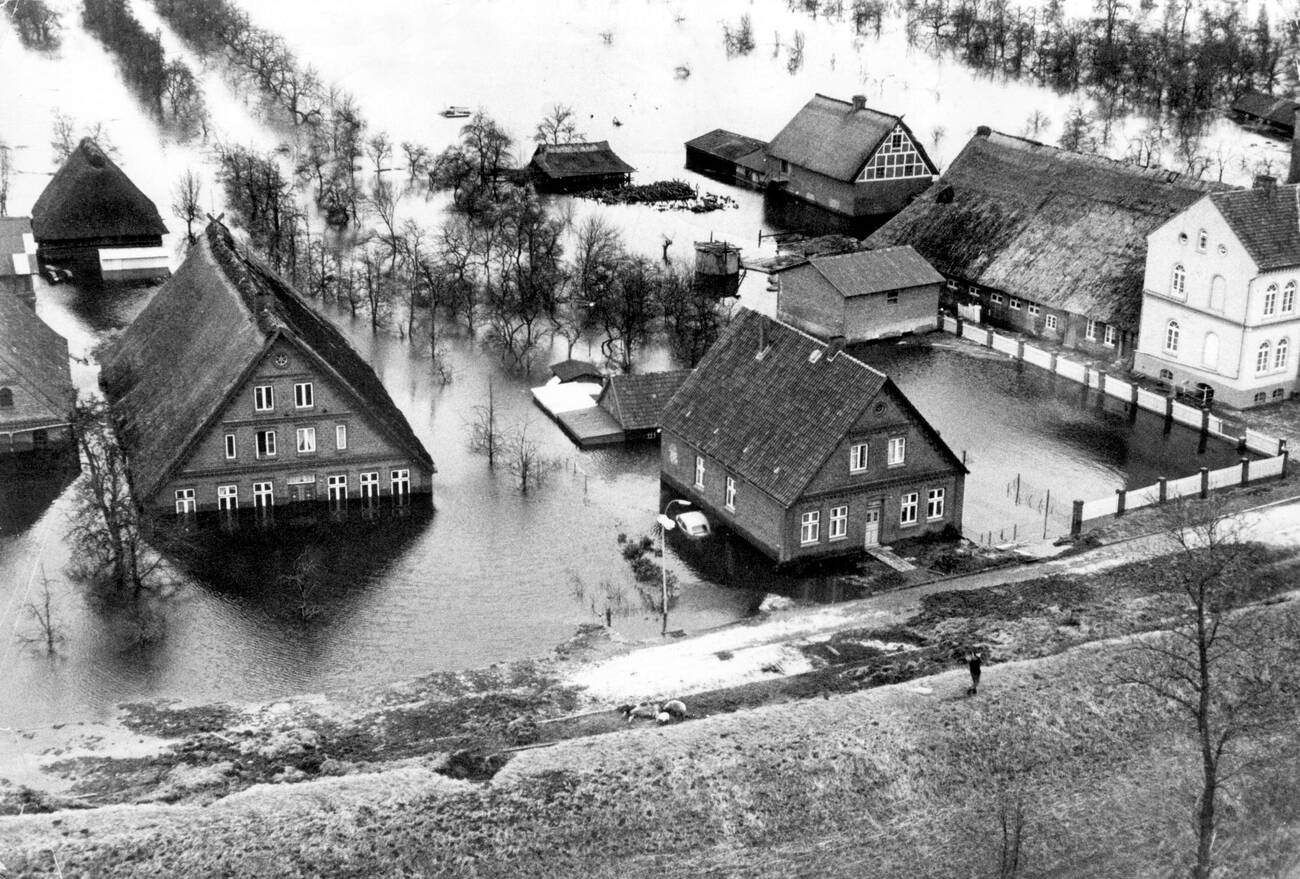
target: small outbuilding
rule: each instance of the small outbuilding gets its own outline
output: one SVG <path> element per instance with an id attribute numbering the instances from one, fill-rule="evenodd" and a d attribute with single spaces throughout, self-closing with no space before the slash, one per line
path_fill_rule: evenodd
<path id="1" fill-rule="evenodd" d="M 598 384 L 604 380 L 604 376 L 599 366 L 590 362 L 571 358 L 552 364 L 549 368 L 552 375 L 562 383 L 575 382 L 589 382 Z"/>
<path id="2" fill-rule="evenodd" d="M 621 428 L 624 440 L 653 439 L 658 437 L 665 406 L 694 370 L 688 369 L 653 373 L 615 375 L 610 377 L 597 400 L 598 406 L 610 413 Z"/>
<path id="3" fill-rule="evenodd" d="M 67 341 L 50 328 L 18 297 L 0 290 L 0 455 L 36 450 L 66 444 L 71 440 L 70 426 L 76 393 L 71 380 Z"/>
<path id="4" fill-rule="evenodd" d="M 36 244 L 32 232 L 30 217 L 0 217 L 0 295 L 7 293 L 18 297 L 30 305 L 34 304 L 35 294 L 34 280 L 37 271 Z"/>
<path id="5" fill-rule="evenodd" d="M 767 142 L 719 128 L 686 142 L 685 149 L 687 169 L 721 178 L 726 181 L 760 187 L 766 179 L 766 166 L 764 155 Z"/>
<path id="6" fill-rule="evenodd" d="M 528 166 L 529 175 L 539 191 L 558 192 L 571 192 L 592 189 L 617 188 L 628 184 L 635 169 L 617 156 L 606 141 L 560 144 L 539 144 Z"/>
<path id="7" fill-rule="evenodd" d="M 1280 136 L 1290 137 L 1294 135 L 1296 113 L 1300 106 L 1296 101 L 1287 98 L 1270 95 L 1253 90 L 1247 90 L 1231 106 L 1230 113 L 1237 122 L 1255 125 L 1267 131 Z"/>
<path id="8" fill-rule="evenodd" d="M 780 286 L 777 302 L 777 317 L 821 339 L 843 337 L 848 344 L 908 334 L 929 332 L 938 328 L 940 296 L 946 279 L 910 246 L 900 246 L 828 256 L 815 256 L 779 272 Z"/>
<path id="9" fill-rule="evenodd" d="M 162 245 L 167 229 L 155 205 L 92 139 L 85 137 L 51 179 L 33 206 L 31 223 L 41 267 L 72 268 L 74 275 L 94 274 L 113 281 L 169 277 L 169 254 Z"/>

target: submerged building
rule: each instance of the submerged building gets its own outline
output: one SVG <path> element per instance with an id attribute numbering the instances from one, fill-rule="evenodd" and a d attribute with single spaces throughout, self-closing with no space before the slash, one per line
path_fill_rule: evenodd
<path id="1" fill-rule="evenodd" d="M 119 437 L 128 454 L 136 495 L 145 507 L 182 513 L 255 507 L 264 509 L 296 502 L 392 499 L 403 504 L 410 495 L 430 493 L 434 462 L 369 365 L 328 321 L 316 313 L 287 283 L 238 248 L 225 226 L 213 221 L 190 251 L 179 271 L 159 291 L 105 359 L 100 382 L 113 408 Z"/>
<path id="2" fill-rule="evenodd" d="M 528 166 L 529 175 L 539 191 L 554 192 L 571 192 L 591 189 L 614 188 L 628 184 L 635 169 L 615 154 L 607 141 L 561 144 L 539 144 Z"/>
<path id="3" fill-rule="evenodd" d="M 0 288 L 0 455 L 37 450 L 67 444 L 71 438 L 70 428 L 75 400 L 75 391 L 71 380 L 68 345 L 65 339 L 50 328 L 20 298 Z"/>

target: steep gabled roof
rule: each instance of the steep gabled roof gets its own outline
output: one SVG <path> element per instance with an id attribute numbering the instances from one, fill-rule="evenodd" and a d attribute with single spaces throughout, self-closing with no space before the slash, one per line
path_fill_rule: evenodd
<path id="1" fill-rule="evenodd" d="M 1300 208 L 1296 202 L 1300 197 L 1300 185 L 1276 185 L 1269 189 L 1252 188 L 1211 194 L 1209 198 L 1257 265 L 1260 271 L 1267 271 L 1300 265 Z"/>
<path id="2" fill-rule="evenodd" d="M 288 284 L 252 258 L 239 253 L 226 227 L 214 221 L 191 249 L 180 269 L 163 287 L 117 343 L 101 372 L 101 384 L 113 405 L 121 439 L 130 454 L 138 490 L 150 497 L 187 458 L 190 449 L 222 412 L 230 398 L 279 338 L 293 344 L 354 399 L 359 413 L 420 464 L 433 471 L 433 461 L 371 368 L 336 329 L 302 300 Z"/>
<path id="3" fill-rule="evenodd" d="M 606 140 L 600 142 L 539 145 L 534 153 L 531 164 L 551 179 L 631 173 L 635 170 L 615 154 Z"/>
<path id="4" fill-rule="evenodd" d="M 945 278 L 910 246 L 902 245 L 880 249 L 826 256 L 809 256 L 808 263 L 844 297 L 860 296 L 887 291 L 943 283 Z"/>
<path id="5" fill-rule="evenodd" d="M 981 128 L 933 185 L 866 240 L 869 248 L 909 244 L 943 274 L 1123 327 L 1136 329 L 1142 296 L 1147 234 L 1207 193 L 1228 189 L 1223 185 L 1198 181 L 1164 169 L 1139 167 L 1093 155 L 1076 153 Z"/>
<path id="6" fill-rule="evenodd" d="M 866 107 L 857 110 L 852 103 L 816 94 L 785 126 L 767 148 L 768 154 L 835 179 L 848 182 L 855 179 L 885 138 L 899 124 L 911 135 L 901 118 Z M 914 145 L 921 152 L 921 145 L 912 137 Z M 927 164 L 934 166 L 922 151 Z"/>
<path id="7" fill-rule="evenodd" d="M 0 360 L 6 373 L 17 375 L 52 415 L 70 417 L 75 398 L 75 391 L 71 382 L 68 346 L 66 340 L 40 320 L 28 306 L 11 293 L 0 289 Z"/>
<path id="8" fill-rule="evenodd" d="M 1280 127 L 1289 128 L 1294 127 L 1296 110 L 1300 106 L 1295 101 L 1251 90 L 1242 95 L 1231 105 L 1233 111 L 1265 119 Z"/>
<path id="9" fill-rule="evenodd" d="M 886 375 L 843 353 L 827 358 L 827 345 L 790 326 L 743 308 L 666 406 L 662 426 L 788 507 L 795 501 L 888 381 Z M 760 358 L 760 340 L 768 345 Z"/>
<path id="10" fill-rule="evenodd" d="M 154 204 L 99 147 L 91 138 L 84 138 L 52 178 L 35 203 L 32 213 L 33 231 L 38 242 L 116 237 L 161 236 L 168 232 Z"/>
<path id="11" fill-rule="evenodd" d="M 764 141 L 719 128 L 686 142 L 685 146 L 728 160 L 735 162 L 755 152 L 764 149 L 767 145 Z"/>
<path id="12" fill-rule="evenodd" d="M 598 404 L 611 413 L 623 428 L 630 431 L 654 429 L 660 427 L 664 409 L 669 401 L 691 373 L 690 369 L 641 374 L 620 374 L 612 376 L 598 398 Z"/>

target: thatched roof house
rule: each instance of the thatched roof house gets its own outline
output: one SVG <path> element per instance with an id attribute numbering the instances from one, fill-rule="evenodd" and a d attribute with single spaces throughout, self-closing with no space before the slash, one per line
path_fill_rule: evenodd
<path id="1" fill-rule="evenodd" d="M 327 320 L 316 313 L 287 283 L 237 247 L 226 227 L 214 220 L 191 250 L 182 266 L 123 335 L 102 367 L 101 384 L 114 409 L 120 437 L 130 457 L 137 491 L 143 502 L 168 506 L 170 488 L 198 483 L 200 491 L 247 477 L 250 464 L 241 450 L 251 445 L 251 431 L 281 429 L 291 438 L 296 428 L 328 417 L 321 428 L 342 437 L 328 466 L 342 473 L 372 461 L 392 459 L 395 467 L 412 467 L 424 478 L 412 478 L 411 491 L 426 490 L 434 462 L 370 366 Z M 280 494 L 285 467 L 297 472 L 314 467 L 314 459 L 297 460 L 271 442 L 269 454 L 248 455 L 260 469 L 252 478 L 274 481 Z M 270 405 L 252 406 L 253 386 L 270 387 Z M 224 458 L 219 454 L 222 432 L 230 437 Z M 366 455 L 366 461 L 352 462 L 353 452 Z M 308 383 L 313 387 L 304 396 L 297 386 Z"/>
<path id="2" fill-rule="evenodd" d="M 909 244 L 955 285 L 981 296 L 995 323 L 1002 309 L 1016 314 L 1015 328 L 1031 332 L 1056 332 L 1069 345 L 1073 340 L 1065 316 L 1117 327 L 1126 334 L 1136 331 L 1141 306 L 1147 233 L 1208 192 L 1228 188 L 1158 168 L 1144 168 L 1093 155 L 1076 153 L 981 127 L 935 184 L 866 240 L 870 248 Z"/>
<path id="3" fill-rule="evenodd" d="M 67 341 L 40 320 L 28 305 L 6 291 L 0 289 L 0 453 L 29 449 L 66 436 L 75 398 L 70 372 Z"/>
<path id="4" fill-rule="evenodd" d="M 539 144 L 527 168 L 539 189 L 550 191 L 563 191 L 620 186 L 627 183 L 635 169 L 616 155 L 606 140 L 597 142 L 560 144 Z"/>
<path id="5" fill-rule="evenodd" d="M 1232 105 L 1230 111 L 1239 121 L 1256 122 L 1277 133 L 1289 136 L 1294 134 L 1296 113 L 1300 106 L 1296 101 L 1250 90 L 1241 95 Z"/>
<path id="6" fill-rule="evenodd" d="M 84 138 L 56 173 L 36 201 L 32 213 L 32 227 L 42 258 L 59 257 L 70 249 L 111 247 L 120 248 L 162 246 L 162 237 L 168 231 L 155 205 L 92 139 Z"/>

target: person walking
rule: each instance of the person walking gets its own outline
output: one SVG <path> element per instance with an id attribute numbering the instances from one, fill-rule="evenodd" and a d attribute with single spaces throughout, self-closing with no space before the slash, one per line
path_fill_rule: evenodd
<path id="1" fill-rule="evenodd" d="M 968 667 L 971 679 L 971 685 L 968 691 L 968 695 L 973 696 L 977 694 L 978 686 L 980 681 L 981 669 L 981 658 L 978 649 L 973 649 L 967 654 Z"/>

